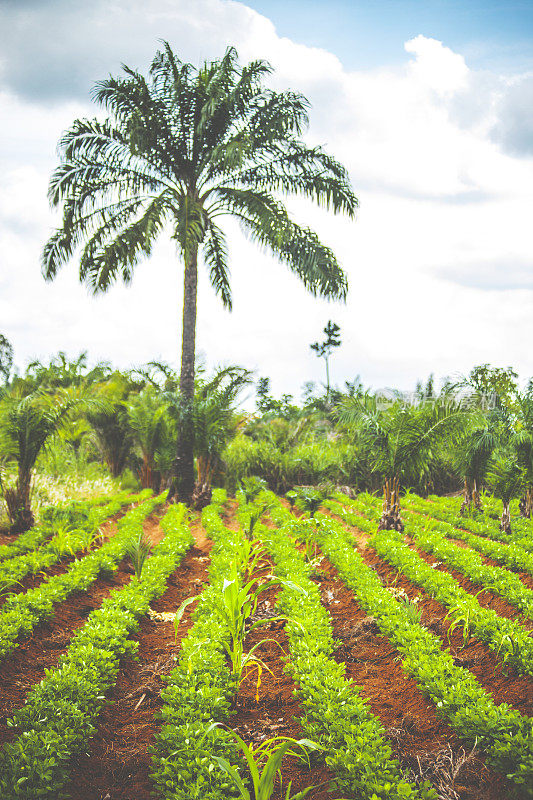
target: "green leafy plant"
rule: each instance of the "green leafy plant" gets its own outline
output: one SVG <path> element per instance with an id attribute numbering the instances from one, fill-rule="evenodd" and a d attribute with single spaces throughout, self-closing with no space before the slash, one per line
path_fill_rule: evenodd
<path id="1" fill-rule="evenodd" d="M 267 512 L 270 507 L 270 505 L 266 503 L 259 503 L 249 507 L 249 509 L 245 526 L 245 534 L 248 539 L 251 540 L 256 526 L 260 521 L 263 515 Z"/>
<path id="2" fill-rule="evenodd" d="M 239 490 L 243 493 L 246 503 L 252 503 L 258 496 L 261 492 L 267 490 L 268 486 L 265 480 L 260 477 L 252 476 L 242 478 L 239 484 Z"/>
<path id="3" fill-rule="evenodd" d="M 399 602 L 401 602 L 407 617 L 411 623 L 415 623 L 420 624 L 422 619 L 422 609 L 418 605 L 418 604 L 408 598 L 404 598 Z"/>
<path id="4" fill-rule="evenodd" d="M 268 639 L 261 640 L 246 654 L 244 650 L 244 642 L 245 636 L 259 626 L 274 620 L 258 620 L 250 625 L 249 622 L 256 610 L 260 593 L 273 586 L 279 585 L 280 581 L 275 579 L 260 584 L 254 579 L 242 585 L 236 573 L 232 580 L 224 579 L 222 590 L 222 602 L 219 607 L 219 613 L 231 636 L 231 644 L 226 644 L 226 649 L 231 661 L 233 675 L 237 680 L 241 679 L 242 672 L 248 667 L 256 668 L 258 675 L 258 689 L 262 670 L 264 663 L 254 655 L 255 650 L 267 641 L 273 641 Z M 282 619 L 277 617 L 273 619 Z"/>
<path id="5" fill-rule="evenodd" d="M 144 564 L 151 551 L 151 543 L 146 539 L 142 530 L 128 542 L 125 551 L 125 556 L 130 559 L 134 568 L 136 577 L 140 579 Z"/>
<path id="6" fill-rule="evenodd" d="M 285 496 L 288 501 L 290 505 L 291 510 L 293 510 L 295 505 L 295 503 L 298 497 L 298 493 L 293 490 L 289 490 L 291 491 L 286 492 Z"/>
<path id="7" fill-rule="evenodd" d="M 296 503 L 301 510 L 308 513 L 312 519 L 327 498 L 331 496 L 332 491 L 330 486 L 322 486 L 320 487 L 296 487 L 297 497 Z"/>
<path id="8" fill-rule="evenodd" d="M 240 800 L 270 800 L 273 793 L 276 776 L 281 774 L 281 764 L 285 755 L 297 755 L 295 748 L 299 748 L 304 758 L 309 762 L 308 751 L 314 751 L 323 749 L 320 745 L 307 739 L 296 740 L 289 737 L 275 737 L 264 742 L 256 748 L 249 747 L 236 733 L 230 732 L 234 737 L 245 758 L 253 785 L 253 795 L 249 792 L 237 769 L 230 764 L 226 759 L 214 756 L 214 759 L 221 769 L 225 771 L 232 781 L 239 794 Z M 311 786 L 296 794 L 290 796 L 291 783 L 288 784 L 284 800 L 303 800 L 316 786 Z"/>
<path id="9" fill-rule="evenodd" d="M 61 558 L 66 554 L 74 555 L 73 538 L 73 530 L 71 526 L 67 525 L 56 526 L 56 533 L 50 544 L 52 551 Z"/>

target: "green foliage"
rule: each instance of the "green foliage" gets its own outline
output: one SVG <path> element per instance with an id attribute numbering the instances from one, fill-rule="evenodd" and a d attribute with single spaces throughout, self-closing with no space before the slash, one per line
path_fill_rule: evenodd
<path id="1" fill-rule="evenodd" d="M 504 506 L 508 506 L 512 498 L 518 497 L 524 485 L 524 474 L 522 469 L 518 463 L 514 454 L 501 452 L 497 454 L 492 461 L 487 474 L 487 482 L 495 496 L 502 500 Z"/>
<path id="2" fill-rule="evenodd" d="M 17 472 L 14 486 L 7 485 L 2 477 L 2 464 L 0 464 L 0 486 L 12 522 L 18 532 L 27 530 L 34 522 L 30 504 L 31 482 L 36 461 L 45 446 L 77 412 L 89 409 L 99 404 L 98 400 L 89 393 L 83 390 L 58 389 L 52 397 L 40 391 L 21 398 L 14 390 L 4 396 L 0 405 L 0 451 L 3 462 L 14 462 Z"/>
<path id="3" fill-rule="evenodd" d="M 321 749 L 319 745 L 306 739 L 295 740 L 289 737 L 276 737 L 267 740 L 256 748 L 251 748 L 235 733 L 231 732 L 245 758 L 252 781 L 253 789 L 253 796 L 247 789 L 239 773 L 226 759 L 215 757 L 215 761 L 229 776 L 238 792 L 238 797 L 242 800 L 270 800 L 273 793 L 276 776 L 281 773 L 281 763 L 285 755 L 298 755 L 297 747 L 303 751 L 309 764 L 308 750 L 315 751 Z M 290 795 L 291 783 L 286 789 L 285 800 L 301 800 L 317 786 L 311 786 L 296 794 Z"/>
<path id="4" fill-rule="evenodd" d="M 30 633 L 37 624 L 52 614 L 54 605 L 62 601 L 72 593 L 86 589 L 103 572 L 114 573 L 118 563 L 124 556 L 126 544 L 139 529 L 145 516 L 152 512 L 155 506 L 160 502 L 159 498 L 146 498 L 146 492 L 136 497 L 128 498 L 129 501 L 143 501 L 129 512 L 119 521 L 117 534 L 99 548 L 80 559 L 76 559 L 65 573 L 49 577 L 37 587 L 22 594 L 10 595 L 0 611 L 0 658 L 4 657 L 17 647 L 19 638 Z M 33 554 L 29 553 L 5 561 L 2 565 L 3 575 L 14 581 L 20 579 L 22 567 L 24 575 L 31 569 L 36 569 Z M 101 523 L 108 515 L 117 513 L 126 500 L 122 497 L 97 510 Z M 47 548 L 42 548 L 43 552 L 40 556 L 39 569 L 57 561 L 57 555 L 47 556 Z M 93 530 L 95 518 L 91 518 L 90 529 Z"/>
<path id="5" fill-rule="evenodd" d="M 326 499 L 331 496 L 332 490 L 332 486 L 322 486 L 317 488 L 309 487 L 294 487 L 297 494 L 296 503 L 301 510 L 309 514 L 312 519 Z"/>
<path id="6" fill-rule="evenodd" d="M 246 503 L 252 503 L 258 496 L 262 492 L 269 488 L 265 480 L 253 475 L 248 477 L 244 477 L 239 484 L 239 489 L 243 495 Z"/>
<path id="7" fill-rule="evenodd" d="M 474 596 L 463 589 L 451 575 L 434 569 L 403 541 L 401 536 L 391 531 L 381 531 L 373 536 L 369 543 L 383 560 L 397 568 L 414 584 L 420 586 L 440 603 L 451 609 L 452 630 L 459 625 L 464 628 L 465 642 L 472 633 L 489 647 L 502 653 L 509 652 L 508 660 L 520 673 L 533 675 L 533 642 L 526 628 L 516 621 L 501 617 L 493 610 L 482 607 Z M 502 634 L 506 634 L 513 643 L 512 650 L 517 642 L 520 646 L 520 651 L 516 659 L 501 641 Z"/>
<path id="8" fill-rule="evenodd" d="M 8 382 L 13 362 L 13 347 L 7 338 L 2 334 L 0 334 L 0 376 L 5 384 Z"/>
<path id="9" fill-rule="evenodd" d="M 142 530 L 138 534 L 128 541 L 125 550 L 125 556 L 130 559 L 134 568 L 135 574 L 137 578 L 141 577 L 144 564 L 151 551 L 151 543 L 146 539 Z"/>
<path id="10" fill-rule="evenodd" d="M 16 738 L 5 747 L 0 755 L 0 789 L 6 800 L 31 797 L 54 798 L 60 795 L 69 779 L 69 763 L 73 755 L 83 750 L 87 741 L 95 732 L 95 723 L 103 703 L 105 692 L 114 685 L 122 657 L 135 654 L 137 645 L 130 637 L 138 626 L 138 621 L 149 609 L 150 603 L 165 591 L 167 578 L 173 572 L 192 542 L 190 531 L 179 522 L 154 550 L 153 556 L 145 567 L 142 579 L 134 579 L 127 585 L 113 591 L 100 607 L 90 614 L 85 624 L 75 633 L 68 650 L 60 659 L 56 669 L 48 670 L 45 678 L 30 691 L 25 704 L 8 723 L 18 731 Z"/>
<path id="11" fill-rule="evenodd" d="M 456 665 L 450 653 L 441 649 L 440 639 L 425 628 L 409 619 L 405 610 L 382 585 L 377 574 L 367 566 L 362 558 L 354 549 L 350 534 L 331 518 L 321 517 L 317 535 L 319 543 L 326 555 L 335 566 L 345 582 L 353 591 L 365 611 L 375 617 L 381 631 L 402 654 L 404 670 L 414 678 L 436 705 L 440 713 L 465 741 L 474 742 L 486 753 L 487 762 L 496 769 L 503 772 L 514 784 L 530 793 L 533 775 L 533 723 L 506 704 L 497 705 L 483 689 L 471 672 Z M 381 541 L 396 545 L 397 535 L 388 532 L 375 537 L 374 543 Z M 495 630 L 505 630 L 509 620 L 495 618 Z M 468 601 L 474 608 L 477 601 L 469 595 Z M 369 522 L 376 532 L 377 522 Z M 345 501 L 349 509 L 353 505 L 351 501 Z"/>

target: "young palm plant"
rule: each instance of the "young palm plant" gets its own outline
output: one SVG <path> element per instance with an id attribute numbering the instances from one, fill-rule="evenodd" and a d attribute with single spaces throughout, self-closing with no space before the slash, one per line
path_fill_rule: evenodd
<path id="1" fill-rule="evenodd" d="M 467 413 L 452 401 L 445 399 L 438 402 L 423 401 L 415 405 L 410 405 L 399 398 L 387 404 L 383 403 L 377 395 L 367 395 L 347 398 L 338 406 L 337 418 L 369 452 L 373 471 L 380 476 L 383 483 L 383 511 L 379 524 L 380 529 L 403 531 L 404 527 L 401 517 L 400 496 L 401 483 L 410 485 L 428 471 L 428 465 L 442 437 L 446 436 L 447 441 L 451 444 L 461 435 Z"/>
<path id="2" fill-rule="evenodd" d="M 34 516 L 31 507 L 31 489 L 34 466 L 42 450 L 76 413 L 101 406 L 98 400 L 89 396 L 87 392 L 59 389 L 51 396 L 39 391 L 22 398 L 15 393 L 6 394 L 0 405 L 0 449 L 5 463 L 15 462 L 17 472 L 14 484 L 8 485 L 5 475 L 0 470 L 0 485 L 12 525 L 12 532 L 21 532 L 29 529 L 34 524 Z"/>
<path id="3" fill-rule="evenodd" d="M 132 537 L 127 544 L 125 554 L 131 561 L 137 578 L 141 577 L 144 564 L 151 551 L 151 545 L 142 532 L 138 536 Z"/>
<path id="4" fill-rule="evenodd" d="M 464 496 L 460 511 L 463 515 L 473 510 L 482 511 L 480 491 L 482 486 L 485 482 L 490 461 L 498 443 L 495 430 L 491 427 L 489 418 L 480 418 L 468 430 L 460 447 L 456 449 L 455 460 L 460 474 L 464 476 Z"/>
<path id="5" fill-rule="evenodd" d="M 515 453 L 510 452 L 499 452 L 494 457 L 487 473 L 487 483 L 496 497 L 502 500 L 503 509 L 500 524 L 500 530 L 507 534 L 511 534 L 510 503 L 513 498 L 518 497 L 524 485 L 524 471 L 517 462 Z"/>
<path id="6" fill-rule="evenodd" d="M 511 438 L 511 444 L 515 452 L 519 465 L 523 468 L 525 478 L 524 491 L 519 503 L 520 512 L 523 517 L 530 518 L 533 514 L 533 386 L 531 382 L 523 395 L 517 394 L 518 417 L 515 431 Z"/>
<path id="7" fill-rule="evenodd" d="M 156 460 L 158 451 L 164 447 L 165 441 L 171 435 L 166 417 L 167 405 L 161 392 L 151 388 L 146 388 L 131 400 L 128 406 L 128 419 L 134 444 L 140 455 L 139 477 L 143 488 L 153 488 L 155 492 L 159 490 L 160 477 L 157 470 Z"/>
<path id="8" fill-rule="evenodd" d="M 105 291 L 119 277 L 129 284 L 138 261 L 150 254 L 156 237 L 170 226 L 184 265 L 184 286 L 180 386 L 184 409 L 177 445 L 177 494 L 188 502 L 194 487 L 192 403 L 194 395 L 198 256 L 202 254 L 212 284 L 225 306 L 232 308 L 225 235 L 218 223 L 223 214 L 237 218 L 248 235 L 285 262 L 313 295 L 344 299 L 347 289 L 346 278 L 331 250 L 309 228 L 296 225 L 278 198 L 280 194 L 299 194 L 335 212 L 354 217 L 357 205 L 345 168 L 319 147 L 308 147 L 300 138 L 308 123 L 308 101 L 295 91 L 276 92 L 266 87 L 264 81 L 273 69 L 263 60 L 239 68 L 236 50 L 230 47 L 222 58 L 197 67 L 180 61 L 166 42 L 162 51 L 156 54 L 147 77 L 127 67 L 123 78 L 110 77 L 96 85 L 94 98 L 110 114 L 107 120 L 76 120 L 59 142 L 60 164 L 51 178 L 49 195 L 52 206 L 63 206 L 63 223 L 43 249 L 43 274 L 51 280 L 81 245 L 79 276 L 95 291 Z"/>

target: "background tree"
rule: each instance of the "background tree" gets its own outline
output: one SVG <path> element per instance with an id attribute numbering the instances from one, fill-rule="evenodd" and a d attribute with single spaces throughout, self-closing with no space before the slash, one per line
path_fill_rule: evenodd
<path id="1" fill-rule="evenodd" d="M 167 441 L 172 436 L 166 414 L 167 410 L 167 404 L 162 393 L 150 386 L 134 397 L 128 406 L 128 419 L 135 450 L 138 452 L 140 458 L 138 470 L 142 488 L 151 488 L 158 492 L 160 486 L 161 476 L 157 466 L 157 453 L 164 448 Z"/>
<path id="2" fill-rule="evenodd" d="M 521 515 L 526 518 L 530 518 L 533 514 L 533 383 L 530 379 L 525 392 L 516 396 L 517 414 L 515 429 L 511 437 L 510 443 L 516 455 L 517 462 L 524 471 L 524 495 L 520 498 L 519 507 Z"/>
<path id="3" fill-rule="evenodd" d="M 365 446 L 370 452 L 373 471 L 377 472 L 383 479 L 383 512 L 380 522 L 380 528 L 404 531 L 400 513 L 400 489 L 420 480 L 423 474 L 430 475 L 429 466 L 436 450 L 444 439 L 449 444 L 459 436 L 464 423 L 464 412 L 455 404 L 446 400 L 438 402 L 425 401 L 415 405 L 403 402 L 400 398 L 383 406 L 380 396 L 367 394 L 363 397 L 348 397 L 338 408 L 337 415 L 340 423 L 344 424 Z"/>
<path id="4" fill-rule="evenodd" d="M 494 495 L 502 501 L 503 508 L 500 523 L 500 529 L 507 534 L 511 534 L 510 508 L 510 501 L 519 496 L 524 484 L 524 475 L 522 469 L 517 463 L 515 453 L 508 451 L 500 451 L 494 456 L 487 474 L 487 482 Z"/>
<path id="5" fill-rule="evenodd" d="M 43 274 L 50 280 L 81 246 L 79 276 L 95 291 L 105 291 L 119 277 L 129 284 L 136 264 L 151 253 L 155 238 L 169 226 L 184 264 L 184 285 L 180 385 L 182 410 L 177 449 L 177 493 L 185 500 L 190 498 L 194 483 L 193 459 L 194 439 L 193 411 L 198 257 L 201 252 L 213 286 L 226 307 L 232 308 L 225 236 L 217 221 L 224 215 L 236 217 L 250 237 L 284 261 L 313 295 L 344 299 L 348 282 L 332 251 L 310 229 L 296 224 L 278 198 L 279 194 L 299 194 L 332 211 L 354 217 L 357 204 L 344 167 L 318 147 L 307 147 L 300 137 L 308 122 L 308 101 L 295 91 L 274 92 L 263 84 L 272 69 L 264 60 L 238 67 L 236 50 L 229 48 L 223 58 L 196 68 L 179 60 L 166 42 L 163 50 L 156 54 L 147 77 L 127 67 L 123 78 L 111 77 L 95 86 L 94 99 L 109 112 L 108 120 L 76 120 L 59 142 L 60 164 L 51 178 L 49 196 L 52 206 L 63 206 L 63 223 L 43 249 Z"/>
<path id="6" fill-rule="evenodd" d="M 20 532 L 29 529 L 34 521 L 30 498 L 33 472 L 38 457 L 43 449 L 68 421 L 71 416 L 80 410 L 89 408 L 97 402 L 86 395 L 74 394 L 62 388 L 53 397 L 40 392 L 21 398 L 14 393 L 4 397 L 0 409 L 0 451 L 4 463 L 15 462 L 17 472 L 14 486 L 5 485 L 5 477 L 0 470 L 0 485 L 12 524 L 12 532 Z"/>
<path id="7" fill-rule="evenodd" d="M 235 365 L 216 369 L 213 376 L 207 378 L 203 375 L 197 376 L 193 410 L 194 436 L 197 471 L 197 479 L 193 496 L 193 505 L 198 508 L 202 508 L 211 502 L 212 484 L 215 477 L 222 469 L 222 453 L 229 440 L 233 437 L 242 422 L 243 416 L 236 413 L 237 399 L 243 388 L 252 382 L 252 374 L 247 370 Z M 179 416 L 182 408 L 179 395 L 167 394 L 173 409 L 175 419 L 179 422 Z"/>
<path id="8" fill-rule="evenodd" d="M 329 320 L 324 329 L 327 338 L 322 342 L 316 342 L 310 345 L 310 348 L 315 351 L 318 357 L 324 358 L 326 370 L 326 397 L 328 401 L 330 397 L 330 385 L 329 362 L 329 358 L 333 349 L 341 345 L 340 332 L 339 326 Z"/>
<path id="9" fill-rule="evenodd" d="M 8 382 L 13 362 L 13 347 L 7 338 L 2 334 L 0 334 L 0 378 L 4 383 Z"/>

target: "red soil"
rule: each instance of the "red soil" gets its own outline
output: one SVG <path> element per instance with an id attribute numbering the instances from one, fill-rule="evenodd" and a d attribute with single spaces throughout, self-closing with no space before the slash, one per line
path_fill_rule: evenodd
<path id="1" fill-rule="evenodd" d="M 9 593 L 4 596 L 0 597 L 0 608 L 4 605 L 10 594 L 18 594 L 37 587 L 50 577 L 67 572 L 74 559 L 83 557 L 86 553 L 79 552 L 76 556 L 72 555 L 68 555 L 64 557 L 56 564 L 46 569 L 41 570 L 36 575 L 28 574 L 18 584 L 9 589 Z M 101 546 L 101 543 L 107 540 L 116 533 L 116 522 L 126 514 L 128 509 L 127 507 L 105 521 L 99 528 L 102 535 L 102 542 L 97 542 L 86 552 L 90 552 Z"/>
<path id="2" fill-rule="evenodd" d="M 449 754 L 456 762 L 464 753 L 461 742 L 449 726 L 439 718 L 434 705 L 426 699 L 414 680 L 402 672 L 400 655 L 387 638 L 381 635 L 373 618 L 367 616 L 329 562 L 325 558 L 320 568 L 324 576 L 320 581 L 324 604 L 331 615 L 335 636 L 341 643 L 336 653 L 336 661 L 346 663 L 346 675 L 360 688 L 372 711 L 381 721 L 389 734 L 393 748 L 403 767 L 411 770 L 413 776 L 422 776 L 436 784 L 439 779 L 446 785 L 445 772 L 438 765 L 445 766 Z M 454 788 L 459 792 L 462 800 L 503 800 L 510 791 L 505 780 L 486 767 L 481 757 L 475 753 L 458 773 Z"/>
<path id="3" fill-rule="evenodd" d="M 168 579 L 168 588 L 163 596 L 152 604 L 154 614 L 143 619 L 134 638 L 139 644 L 137 660 L 126 659 L 119 674 L 116 686 L 108 693 L 109 703 L 105 704 L 99 717 L 95 736 L 87 748 L 87 753 L 73 758 L 71 766 L 72 779 L 67 789 L 69 795 L 76 800 L 151 800 L 153 789 L 149 776 L 151 760 L 148 751 L 160 726 L 154 716 L 162 707 L 160 693 L 164 686 L 162 676 L 169 673 L 175 665 L 181 642 L 192 625 L 190 606 L 185 613 L 176 636 L 172 617 L 184 599 L 200 593 L 207 579 L 210 545 L 197 524 L 192 529 L 196 544 L 186 555 L 180 566 Z M 147 521 L 145 531 L 153 541 L 162 538 L 156 520 Z"/>

